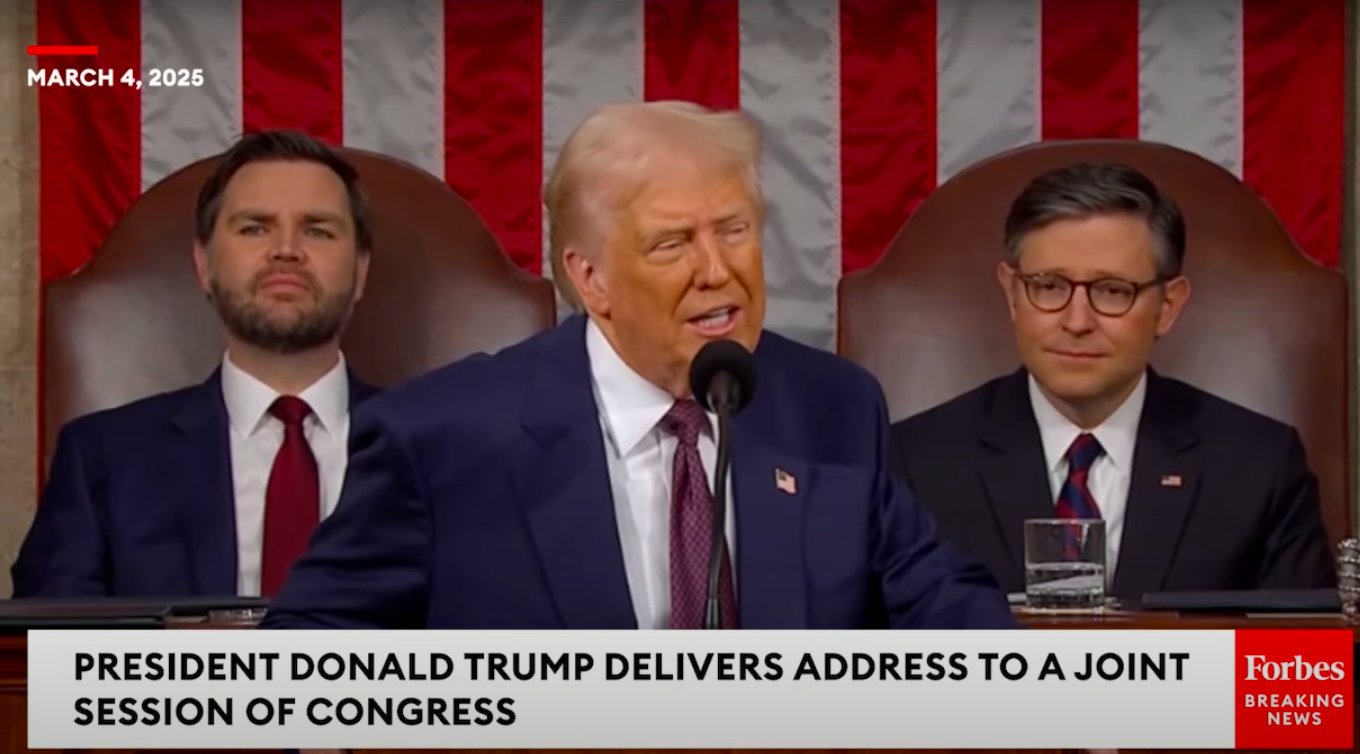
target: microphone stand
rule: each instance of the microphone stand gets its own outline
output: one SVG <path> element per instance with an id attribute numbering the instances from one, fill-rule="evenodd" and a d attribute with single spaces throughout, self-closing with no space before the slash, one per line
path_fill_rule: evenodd
<path id="1" fill-rule="evenodd" d="M 705 624 L 706 631 L 722 629 L 720 598 L 720 588 L 723 555 L 726 551 L 725 531 L 726 527 L 726 505 L 731 462 L 730 419 L 732 405 L 736 402 L 730 392 L 739 387 L 730 383 L 726 374 L 720 373 L 715 376 L 710 402 L 714 407 L 718 422 L 717 455 L 714 479 L 711 557 L 709 566 Z"/>

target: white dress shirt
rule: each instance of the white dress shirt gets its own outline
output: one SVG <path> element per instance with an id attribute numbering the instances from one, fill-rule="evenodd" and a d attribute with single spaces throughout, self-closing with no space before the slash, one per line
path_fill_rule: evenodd
<path id="1" fill-rule="evenodd" d="M 284 438 L 284 424 L 268 412 L 280 394 L 234 365 L 227 355 L 222 362 L 221 384 L 230 426 L 230 447 L 235 506 L 238 553 L 237 591 L 240 596 L 259 596 L 266 492 L 273 465 Z M 328 516 L 337 504 L 346 469 L 349 422 L 349 387 L 345 361 L 342 355 L 336 366 L 299 395 L 313 410 L 304 423 L 304 432 L 316 458 L 320 475 L 321 517 Z"/>
<path id="2" fill-rule="evenodd" d="M 672 396 L 634 372 L 620 357 L 594 322 L 587 324 L 586 340 L 596 401 L 605 438 L 609 476 L 626 574 L 639 629 L 669 629 L 671 612 L 669 556 L 672 463 L 679 441 L 659 424 L 675 402 Z M 699 450 L 712 490 L 716 461 L 716 417 L 710 413 L 708 429 L 699 436 Z M 728 483 L 726 529 L 729 548 L 735 568 L 733 497 Z"/>
<path id="3" fill-rule="evenodd" d="M 1104 423 L 1090 430 L 1105 451 L 1089 470 L 1088 487 L 1106 523 L 1106 581 L 1112 581 L 1116 568 L 1127 507 L 1136 438 L 1145 400 L 1146 380 L 1145 374 L 1128 398 Z M 1068 465 L 1065 456 L 1073 441 L 1084 431 L 1061 414 L 1050 402 L 1031 375 L 1029 379 L 1030 400 L 1040 432 L 1054 504 L 1068 475 Z"/>

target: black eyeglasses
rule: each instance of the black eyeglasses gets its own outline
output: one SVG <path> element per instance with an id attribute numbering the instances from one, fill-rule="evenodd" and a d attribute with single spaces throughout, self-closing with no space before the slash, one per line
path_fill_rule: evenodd
<path id="1" fill-rule="evenodd" d="M 1088 301 L 1096 312 L 1105 316 L 1119 317 L 1128 313 L 1145 290 L 1166 282 L 1160 276 L 1148 282 L 1138 283 L 1118 278 L 1104 278 L 1088 281 L 1075 281 L 1054 273 L 1022 274 L 1017 270 L 1017 277 L 1024 285 L 1028 300 L 1035 308 L 1048 313 L 1055 313 L 1063 310 L 1070 304 L 1075 290 L 1080 287 L 1086 289 Z"/>

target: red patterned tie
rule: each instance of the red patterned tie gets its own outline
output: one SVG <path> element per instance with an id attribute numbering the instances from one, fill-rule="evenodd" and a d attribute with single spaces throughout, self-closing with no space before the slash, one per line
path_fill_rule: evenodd
<path id="1" fill-rule="evenodd" d="M 261 573 L 261 595 L 267 598 L 274 596 L 282 585 L 292 564 L 305 551 L 311 535 L 319 520 L 320 490 L 318 466 L 312 450 L 305 436 L 303 422 L 312 411 L 304 400 L 291 396 L 280 396 L 270 408 L 270 413 L 284 423 L 284 438 L 273 465 L 267 488 Z"/>
<path id="2" fill-rule="evenodd" d="M 714 503 L 698 448 L 698 436 L 708 420 L 701 407 L 694 400 L 683 400 L 675 403 L 663 420 L 663 426 L 677 437 L 678 443 L 673 463 L 670 541 L 670 565 L 672 612 L 671 627 L 675 629 L 703 629 L 706 610 L 709 566 L 712 546 Z M 722 554 L 719 595 L 720 624 L 725 630 L 738 628 L 738 616 L 729 549 L 725 547 Z"/>

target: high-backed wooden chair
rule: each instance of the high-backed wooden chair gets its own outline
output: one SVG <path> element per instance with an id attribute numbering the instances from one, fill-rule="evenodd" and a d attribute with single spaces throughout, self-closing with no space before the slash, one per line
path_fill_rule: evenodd
<path id="1" fill-rule="evenodd" d="M 1351 532 L 1348 349 L 1350 326 L 1345 276 L 1315 264 L 1300 252 L 1274 213 L 1250 189 L 1224 169 L 1188 152 L 1156 143 L 1096 140 L 1042 143 L 1011 151 L 972 167 L 940 187 L 911 217 L 877 266 L 846 278 L 841 284 L 839 329 L 840 353 L 868 368 L 882 383 L 894 421 L 921 412 L 1019 366 L 1019 359 L 995 267 L 1004 257 L 1004 220 L 1013 198 L 1039 173 L 1077 161 L 1119 161 L 1141 170 L 1178 202 L 1186 218 L 1188 238 L 1186 267 L 1194 292 L 1174 331 L 1155 347 L 1153 367 L 1298 428 L 1319 481 L 1329 535 L 1338 540 Z"/>
<path id="2" fill-rule="evenodd" d="M 219 364 L 223 349 L 219 320 L 197 287 L 191 257 L 196 194 L 220 158 L 211 158 L 182 169 L 150 188 L 121 218 L 91 262 L 73 276 L 52 283 L 44 294 L 43 413 L 46 460 L 50 460 L 59 427 L 76 416 L 202 381 Z M 522 273 L 510 262 L 472 208 L 437 178 L 406 163 L 364 151 L 343 149 L 341 153 L 357 167 L 370 208 L 375 240 L 367 288 L 342 341 L 346 357 L 360 377 L 376 385 L 387 386 L 478 351 L 494 351 L 554 325 L 555 305 L 551 283 Z"/>

